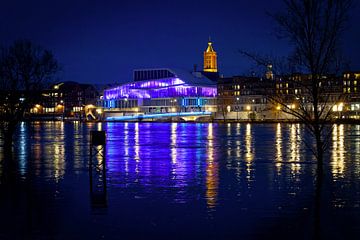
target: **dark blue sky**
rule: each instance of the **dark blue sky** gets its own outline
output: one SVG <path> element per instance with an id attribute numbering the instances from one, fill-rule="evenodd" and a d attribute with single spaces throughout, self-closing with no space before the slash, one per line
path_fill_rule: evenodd
<path id="1" fill-rule="evenodd" d="M 264 54 L 284 55 L 289 49 L 285 41 L 280 41 L 275 37 L 273 23 L 265 12 L 275 12 L 281 9 L 281 1 L 254 0 L 246 1 L 211 0 L 205 1 L 187 0 L 177 1 L 143 0 L 93 1 L 59 0 L 61 1 L 37 0 L 27 1 L 11 0 L 0 2 L 0 44 L 9 44 L 16 39 L 25 38 L 52 50 L 63 67 L 62 80 L 68 80 L 93 83 L 108 83 L 131 81 L 133 68 L 174 67 L 191 70 L 195 64 L 202 68 L 202 56 L 207 44 L 208 37 L 211 36 L 215 49 L 218 53 L 218 61 L 220 72 L 226 76 L 249 73 L 253 64 L 238 53 L 238 49 L 243 49 Z M 351 20 L 344 41 L 344 53 L 351 60 L 353 69 L 360 69 L 360 30 L 359 25 L 360 17 L 358 4 L 351 13 Z"/>

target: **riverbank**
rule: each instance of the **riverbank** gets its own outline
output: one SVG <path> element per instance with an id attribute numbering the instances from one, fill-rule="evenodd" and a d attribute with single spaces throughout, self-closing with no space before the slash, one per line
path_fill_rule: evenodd
<path id="1" fill-rule="evenodd" d="M 248 119 L 241 119 L 237 120 L 231 119 L 227 120 L 217 119 L 200 119 L 193 121 L 187 121 L 180 119 L 143 119 L 127 121 L 103 120 L 90 120 L 71 118 L 47 118 L 43 119 L 37 118 L 25 119 L 25 121 L 32 122 L 46 122 L 50 121 L 73 122 L 77 122 L 75 121 L 84 122 L 147 122 L 162 123 L 160 122 L 169 123 L 173 122 L 184 123 L 182 122 L 191 123 L 250 123 L 263 124 L 286 123 L 302 123 L 304 122 L 297 119 L 256 119 L 252 120 Z M 360 119 L 336 119 L 332 120 L 327 123 L 344 124 L 360 124 Z"/>

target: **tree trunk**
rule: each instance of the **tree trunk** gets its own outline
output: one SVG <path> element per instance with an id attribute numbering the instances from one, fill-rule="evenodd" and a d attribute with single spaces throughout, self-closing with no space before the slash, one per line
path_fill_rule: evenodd
<path id="1" fill-rule="evenodd" d="M 317 166 L 316 173 L 315 196 L 314 217 L 314 239 L 321 239 L 321 199 L 323 184 L 323 162 L 324 154 L 323 141 L 321 137 L 320 125 L 319 124 L 315 124 L 314 128 L 316 143 L 316 154 Z"/>

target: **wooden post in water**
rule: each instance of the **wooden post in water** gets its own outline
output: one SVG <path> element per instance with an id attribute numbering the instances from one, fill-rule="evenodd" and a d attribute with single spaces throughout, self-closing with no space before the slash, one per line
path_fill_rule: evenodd
<path id="1" fill-rule="evenodd" d="M 106 135 L 105 131 L 90 131 L 90 149 L 89 170 L 90 192 L 91 202 L 92 206 L 97 207 L 107 207 L 107 196 L 106 173 Z"/>

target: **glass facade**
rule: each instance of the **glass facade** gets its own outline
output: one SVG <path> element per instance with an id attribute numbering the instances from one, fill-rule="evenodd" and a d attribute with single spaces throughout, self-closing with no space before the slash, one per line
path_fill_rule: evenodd
<path id="1" fill-rule="evenodd" d="M 148 70 L 134 70 L 134 81 L 104 91 L 103 100 L 101 104 L 104 108 L 122 111 L 128 111 L 132 108 L 136 111 L 148 113 L 180 112 L 195 111 L 206 111 L 205 106 L 216 105 L 217 88 L 215 83 L 201 75 L 178 73 L 174 71 L 166 69 L 152 69 Z M 181 78 L 176 74 L 182 74 Z"/>
<path id="2" fill-rule="evenodd" d="M 182 80 L 178 78 L 168 78 L 168 79 L 141 81 L 126 84 L 110 89 L 104 91 L 104 100 L 110 100 L 124 98 L 162 98 L 185 97 L 215 97 L 217 93 L 216 86 L 212 87 L 208 86 L 192 86 L 187 84 Z"/>

